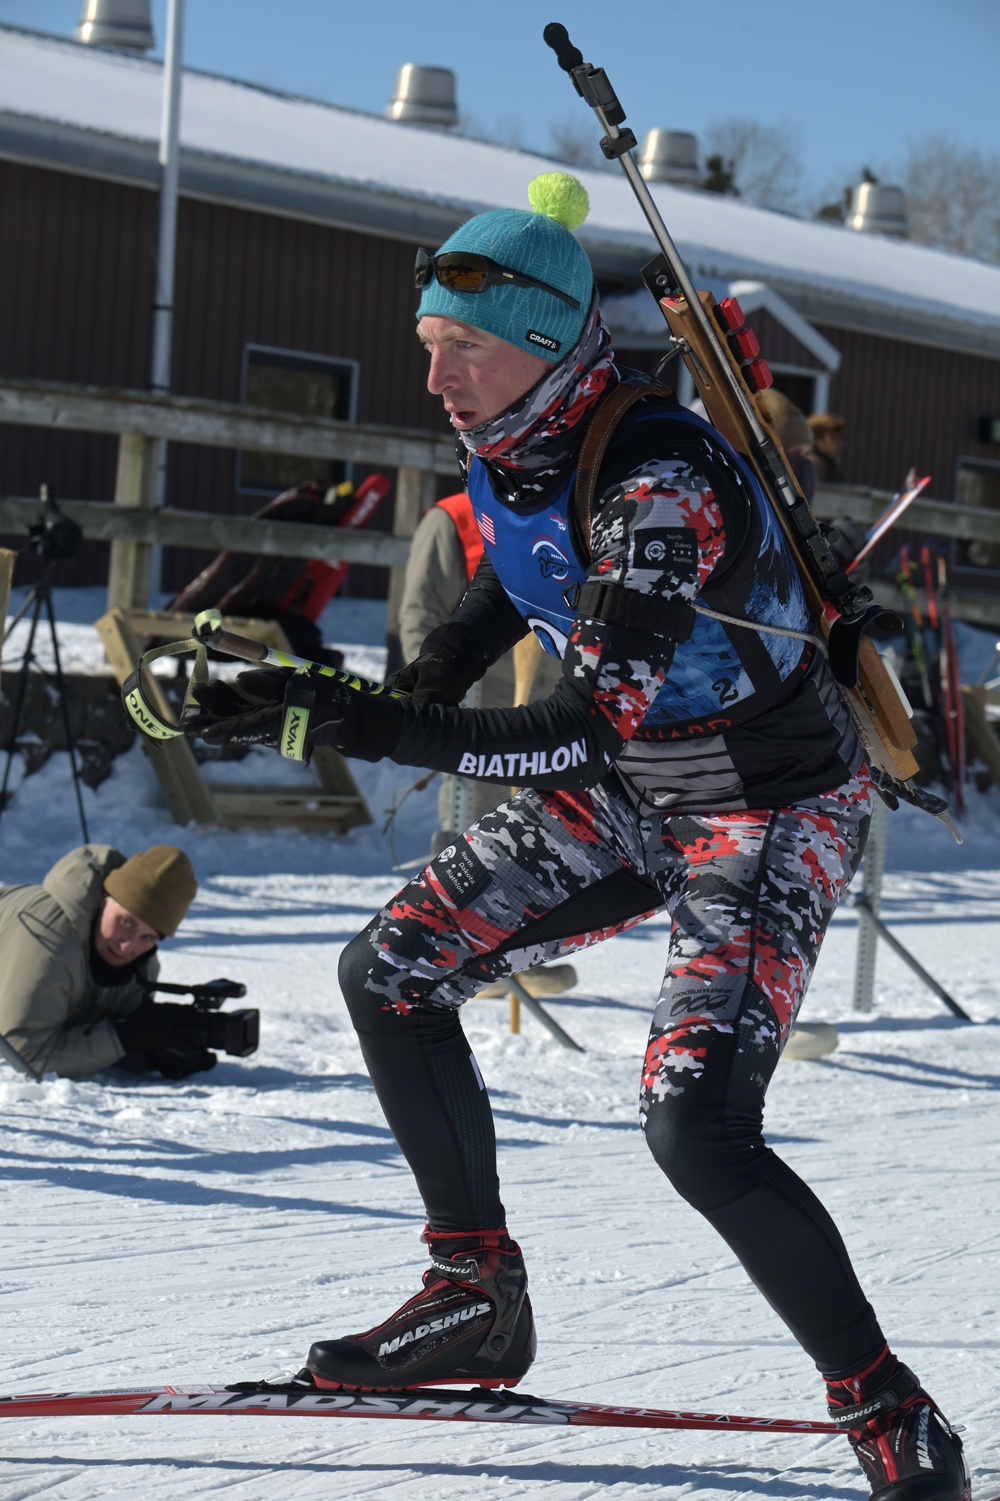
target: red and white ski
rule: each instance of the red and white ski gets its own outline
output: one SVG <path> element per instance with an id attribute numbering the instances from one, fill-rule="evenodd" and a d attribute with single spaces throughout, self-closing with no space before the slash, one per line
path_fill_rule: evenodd
<path id="1" fill-rule="evenodd" d="M 545 1425 L 831 1434 L 839 1430 L 827 1420 L 798 1420 L 549 1400 L 508 1392 L 422 1388 L 396 1393 L 325 1391 L 301 1384 L 244 1383 L 223 1386 L 203 1385 L 153 1386 L 131 1389 L 0 1396 L 0 1417 L 156 1416 L 160 1415 L 345 1417 Z"/>
<path id="2" fill-rule="evenodd" d="M 887 508 L 866 533 L 865 541 L 858 553 L 847 565 L 844 571 L 849 575 L 870 552 L 881 538 L 900 518 L 912 502 L 929 484 L 931 476 L 927 476 L 917 479 L 912 472 L 907 477 L 907 487 L 895 495 Z"/>

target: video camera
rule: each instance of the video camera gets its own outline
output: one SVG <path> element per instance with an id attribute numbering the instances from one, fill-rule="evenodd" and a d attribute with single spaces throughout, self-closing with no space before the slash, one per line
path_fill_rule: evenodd
<path id="1" fill-rule="evenodd" d="M 50 562 L 62 561 L 75 556 L 83 536 L 82 530 L 78 524 L 60 511 L 50 485 L 42 483 L 39 494 L 41 519 L 28 529 L 31 545 L 39 556 Z"/>
<path id="2" fill-rule="evenodd" d="M 175 995 L 188 995 L 192 997 L 192 1010 L 201 1013 L 204 1024 L 204 1035 L 197 1038 L 198 1044 L 207 1049 L 238 1057 L 245 1057 L 255 1052 L 259 1044 L 259 1009 L 245 1008 L 229 1012 L 219 1012 L 225 1000 L 245 997 L 246 985 L 222 977 L 202 984 L 188 987 L 160 982 L 147 983 L 143 988 L 147 997 L 159 992 Z"/>

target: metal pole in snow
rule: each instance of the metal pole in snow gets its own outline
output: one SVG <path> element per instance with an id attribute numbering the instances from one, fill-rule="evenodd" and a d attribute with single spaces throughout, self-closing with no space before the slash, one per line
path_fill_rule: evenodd
<path id="1" fill-rule="evenodd" d="M 877 794 L 873 801 L 871 820 L 862 868 L 862 895 L 858 904 L 859 916 L 853 1006 L 854 1011 L 868 1012 L 872 1010 L 878 937 L 874 924 L 866 920 L 869 916 L 876 919 L 879 915 L 881 892 L 885 866 L 888 829 L 888 809 Z"/>
<path id="2" fill-rule="evenodd" d="M 846 903 L 858 913 L 858 928 L 853 1010 L 870 1013 L 873 1003 L 876 957 L 879 937 L 883 940 L 958 1018 L 970 1022 L 972 1018 L 896 938 L 880 919 L 880 904 L 886 859 L 889 811 L 877 794 L 874 801 L 869 835 L 862 866 L 862 889 L 860 893 L 847 892 Z"/>
<path id="3" fill-rule="evenodd" d="M 169 0 L 164 61 L 159 158 L 161 176 L 154 307 L 151 388 L 155 393 L 166 393 L 170 389 L 178 187 L 179 130 L 183 49 L 184 0 Z M 158 445 L 154 504 L 158 507 L 165 505 L 167 444 L 162 440 Z M 154 551 L 151 569 L 153 587 L 159 588 L 162 552 L 158 546 Z"/>

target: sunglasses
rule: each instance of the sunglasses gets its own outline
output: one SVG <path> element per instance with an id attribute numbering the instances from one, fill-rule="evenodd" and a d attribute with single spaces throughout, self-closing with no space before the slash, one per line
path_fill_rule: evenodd
<path id="1" fill-rule="evenodd" d="M 483 254 L 468 252 L 448 252 L 435 256 L 420 248 L 417 252 L 414 277 L 416 287 L 423 290 L 433 279 L 450 291 L 477 294 L 486 290 L 489 286 L 509 284 L 546 291 L 578 311 L 580 307 L 579 301 L 558 289 L 523 273 L 506 268 Z"/>

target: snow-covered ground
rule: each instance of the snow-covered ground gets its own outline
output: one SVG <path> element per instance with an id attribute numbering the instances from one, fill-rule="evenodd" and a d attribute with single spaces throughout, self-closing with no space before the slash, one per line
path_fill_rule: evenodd
<path id="1" fill-rule="evenodd" d="M 382 831 L 385 808 L 413 780 L 406 769 L 355 767 L 376 822 L 347 836 L 180 830 L 170 822 L 142 751 L 135 747 L 85 803 L 91 838 L 131 852 L 160 841 L 184 844 L 202 887 L 178 938 L 163 948 L 164 979 L 185 983 L 224 975 L 244 981 L 263 1018 L 260 1052 L 185 1083 L 24 1081 L 0 1063 L 0 1295 L 0 1392 L 250 1379 L 297 1367 L 313 1339 L 365 1327 L 415 1290 L 424 1262 L 420 1204 L 373 1096 L 335 981 L 338 951 L 400 883 L 390 865 L 420 857 L 434 828 L 435 788 L 410 796 L 397 819 L 394 856 Z M 965 1433 L 978 1494 L 1000 1492 L 1000 1056 L 1000 797 L 974 795 L 958 849 L 939 825 L 907 808 L 891 818 L 884 918 L 975 1019 L 961 1023 L 884 948 L 879 955 L 875 1011 L 851 1011 L 857 922 L 848 910 L 835 918 L 803 1016 L 837 1023 L 841 1047 L 821 1062 L 783 1061 L 769 1093 L 769 1138 L 831 1207 L 891 1339 Z M 526 1250 L 541 1341 L 528 1389 L 554 1397 L 822 1418 L 822 1391 L 809 1363 L 712 1232 L 673 1194 L 644 1148 L 636 1122 L 639 1066 L 665 942 L 657 920 L 580 958 L 578 988 L 550 1009 L 587 1052 L 570 1054 L 527 1016 L 520 1036 L 509 1034 L 506 1001 L 471 1002 L 465 1024 L 494 1099 L 509 1223 Z M 699 1496 L 700 1501 L 848 1501 L 866 1490 L 843 1438 L 243 1419 L 171 1422 L 137 1418 L 7 1422 L 0 1451 L 0 1499 L 183 1498 L 539 1498 L 545 1501 Z M 65 755 L 22 783 L 0 822 L 0 883 L 34 882 L 81 837 Z M 378 672 L 379 606 L 343 600 L 331 608 L 326 631 L 359 671 Z M 99 593 L 56 591 L 65 666 L 97 665 L 96 638 L 85 623 L 101 612 Z M 283 772 L 272 757 L 253 776 Z"/>

